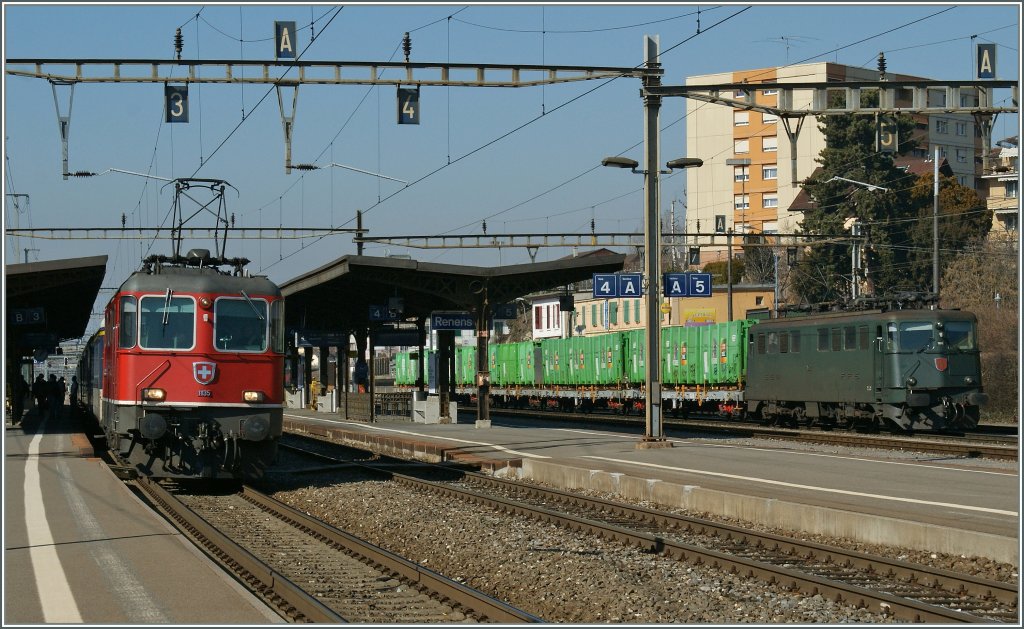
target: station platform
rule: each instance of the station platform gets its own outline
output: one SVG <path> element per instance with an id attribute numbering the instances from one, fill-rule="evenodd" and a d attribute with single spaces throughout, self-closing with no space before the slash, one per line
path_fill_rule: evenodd
<path id="1" fill-rule="evenodd" d="M 61 418 L 45 421 L 30 409 L 21 425 L 6 423 L 4 441 L 4 518 L 3 625 L 52 623 L 117 624 L 263 624 L 285 622 L 211 562 L 169 524 L 135 497 L 96 457 L 86 435 L 74 424 L 66 407 Z"/>
<path id="2" fill-rule="evenodd" d="M 491 409 L 491 426 L 478 429 L 472 413 L 463 413 L 456 424 L 424 424 L 392 419 L 370 423 L 346 420 L 338 414 L 286 408 L 284 430 L 339 439 L 386 453 L 432 461 L 452 461 L 477 464 L 488 473 L 533 480 L 564 489 L 587 489 L 689 510 L 695 513 L 739 519 L 784 529 L 940 553 L 986 557 L 1020 566 L 1020 477 L 1017 463 L 818 446 L 790 442 L 684 435 L 672 428 L 665 432 L 671 447 L 637 448 L 644 430 L 502 416 L 500 409 Z"/>

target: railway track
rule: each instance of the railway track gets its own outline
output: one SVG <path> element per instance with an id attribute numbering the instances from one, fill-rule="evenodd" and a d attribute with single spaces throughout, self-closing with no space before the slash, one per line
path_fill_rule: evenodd
<path id="1" fill-rule="evenodd" d="M 159 507 L 173 524 L 287 619 L 294 622 L 423 623 L 476 622 L 520 623 L 541 621 L 540 619 L 310 517 L 247 486 L 240 493 L 214 494 L 169 491 L 152 480 L 140 479 L 133 481 L 151 503 Z"/>
<path id="2" fill-rule="evenodd" d="M 702 420 L 682 420 L 665 418 L 664 428 L 747 438 L 760 437 L 821 444 L 924 452 L 971 458 L 985 458 L 1016 461 L 1019 455 L 1019 449 L 1014 439 L 998 435 L 972 435 L 960 441 L 948 441 L 957 437 L 941 435 L 892 436 L 766 427 L 750 424 L 735 424 Z M 511 409 L 493 409 L 491 414 L 556 421 L 586 422 L 607 425 L 636 427 L 643 425 L 643 418 L 632 420 L 627 418 L 589 414 L 573 414 Z"/>
<path id="3" fill-rule="evenodd" d="M 914 622 L 1016 622 L 1019 589 L 1015 586 L 889 559 L 668 513 L 438 466 L 383 459 L 359 463 L 288 445 L 287 450 L 318 460 L 321 464 L 352 465 L 387 476 L 396 482 L 448 499 L 454 498 L 602 537 L 695 564 L 706 564 L 804 592 L 892 614 L 897 619 Z M 441 481 L 431 479 L 439 475 L 450 477 Z"/>

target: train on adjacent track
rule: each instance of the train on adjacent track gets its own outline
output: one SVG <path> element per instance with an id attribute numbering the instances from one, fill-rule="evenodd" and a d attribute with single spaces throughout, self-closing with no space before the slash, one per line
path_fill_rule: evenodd
<path id="1" fill-rule="evenodd" d="M 207 249 L 193 249 L 184 256 L 152 256 L 118 288 L 104 310 L 104 327 L 90 338 L 78 367 L 78 405 L 96 421 L 114 455 L 141 475 L 171 478 L 259 478 L 275 459 L 283 425 L 284 305 L 280 289 L 266 277 L 249 275 L 243 268 L 249 260 L 213 258 Z"/>
<path id="2" fill-rule="evenodd" d="M 661 372 L 663 409 L 674 415 L 702 413 L 755 419 L 769 425 L 893 429 L 900 431 L 957 431 L 975 428 L 987 396 L 982 387 L 976 316 L 967 311 L 929 308 L 927 299 L 906 298 L 873 302 L 870 309 L 803 313 L 765 320 L 744 320 L 700 326 L 675 326 L 662 328 Z M 644 412 L 645 330 L 635 329 L 604 334 L 489 345 L 488 358 L 491 401 L 497 406 L 589 411 L 596 409 Z M 460 396 L 475 395 L 477 370 L 475 346 L 456 347 L 455 379 Z M 396 386 L 415 386 L 418 370 L 412 352 L 396 358 Z"/>

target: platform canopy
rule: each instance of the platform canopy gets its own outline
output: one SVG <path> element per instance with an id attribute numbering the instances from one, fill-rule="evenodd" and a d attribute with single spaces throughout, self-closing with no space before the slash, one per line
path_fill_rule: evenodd
<path id="1" fill-rule="evenodd" d="M 387 306 L 390 299 L 399 299 L 403 305 L 402 318 L 427 317 L 434 311 L 467 311 L 478 314 L 485 298 L 490 308 L 526 295 L 590 279 L 594 273 L 611 273 L 622 270 L 626 255 L 605 251 L 600 253 L 551 261 L 489 268 L 422 262 L 408 259 L 361 256 L 345 256 L 282 284 L 281 288 L 286 300 L 286 315 L 288 328 L 350 330 L 366 327 L 370 322 L 370 306 Z"/>
<path id="2" fill-rule="evenodd" d="M 50 349 L 61 341 L 78 338 L 84 335 L 104 277 L 108 258 L 104 255 L 89 257 L 42 261 L 24 264 L 5 265 L 5 303 L 6 307 L 5 338 L 10 349 L 23 355 L 39 348 Z"/>

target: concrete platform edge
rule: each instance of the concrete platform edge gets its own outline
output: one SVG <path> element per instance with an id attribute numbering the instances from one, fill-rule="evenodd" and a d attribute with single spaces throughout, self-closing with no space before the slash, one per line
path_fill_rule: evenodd
<path id="1" fill-rule="evenodd" d="M 850 539 L 866 543 L 889 545 L 939 553 L 985 557 L 1019 566 L 1019 541 L 1013 538 L 873 515 L 731 493 L 602 471 L 528 459 L 523 461 L 516 477 L 542 482 L 564 489 L 585 489 L 618 495 L 630 500 L 642 500 L 693 511 L 740 519 L 769 526 Z"/>

